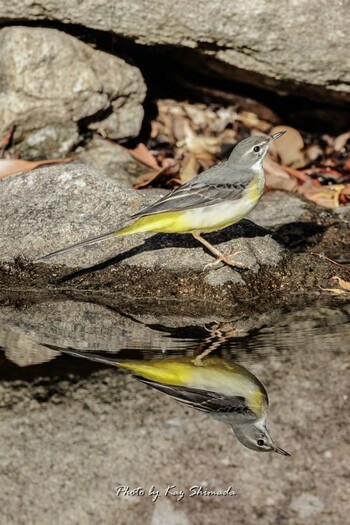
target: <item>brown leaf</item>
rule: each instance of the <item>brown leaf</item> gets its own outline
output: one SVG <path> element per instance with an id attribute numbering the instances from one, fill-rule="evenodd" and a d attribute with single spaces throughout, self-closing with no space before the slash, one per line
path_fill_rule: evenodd
<path id="1" fill-rule="evenodd" d="M 298 131 L 291 127 L 287 126 L 275 126 L 269 133 L 272 135 L 280 131 L 287 131 L 287 133 L 277 140 L 272 143 L 269 149 L 271 156 L 285 166 L 290 166 L 294 168 L 299 168 L 305 166 L 308 160 L 303 150 L 304 146 L 304 142 L 302 137 Z"/>
<path id="2" fill-rule="evenodd" d="M 133 185 L 134 190 L 135 189 L 141 189 L 153 184 L 154 183 L 159 179 L 161 175 L 165 172 L 166 168 L 162 167 L 156 171 L 149 172 L 141 174 L 135 181 Z"/>
<path id="3" fill-rule="evenodd" d="M 62 159 L 52 159 L 36 161 L 30 161 L 18 159 L 0 159 L 0 179 L 6 178 L 8 176 L 16 173 L 30 171 L 40 166 L 51 164 L 68 163 L 73 160 L 70 158 L 66 158 Z"/>
<path id="4" fill-rule="evenodd" d="M 185 124 L 185 137 L 183 141 L 177 143 L 178 147 L 184 146 L 187 150 L 195 154 L 197 157 L 212 158 L 220 151 L 219 142 L 218 138 L 201 135 L 196 135 L 191 128 L 187 121 Z"/>
<path id="5" fill-rule="evenodd" d="M 315 161 L 318 158 L 323 154 L 323 150 L 321 148 L 318 144 L 310 144 L 305 150 L 306 159 L 308 164 Z"/>
<path id="6" fill-rule="evenodd" d="M 164 158 L 162 161 L 162 165 L 157 171 L 153 171 L 141 174 L 135 181 L 133 185 L 133 189 L 139 189 L 147 187 L 151 185 L 155 186 L 156 184 L 160 184 L 160 182 L 164 182 L 163 177 L 166 183 L 169 183 L 169 178 L 175 173 L 177 174 L 179 170 L 178 163 L 171 158 Z"/>
<path id="7" fill-rule="evenodd" d="M 257 131 L 262 132 L 266 133 L 269 129 L 271 124 L 261 119 L 254 113 L 246 111 L 242 111 L 237 114 L 236 120 L 242 122 L 243 125 L 251 129 L 255 128 Z"/>
<path id="8" fill-rule="evenodd" d="M 152 168 L 157 171 L 161 168 L 160 167 L 155 158 L 149 151 L 146 146 L 142 143 L 139 143 L 137 147 L 133 149 L 124 148 L 132 155 L 132 156 L 147 166 L 151 167 Z"/>
<path id="9" fill-rule="evenodd" d="M 347 159 L 345 162 L 343 168 L 344 166 L 344 170 L 349 171 L 350 171 L 350 159 Z"/>
<path id="10" fill-rule="evenodd" d="M 350 184 L 347 184 L 341 191 L 339 199 L 340 203 L 345 204 L 350 201 Z"/>
<path id="11" fill-rule="evenodd" d="M 334 146 L 334 150 L 338 152 L 342 150 L 350 138 L 350 131 L 349 131 L 342 134 L 335 138 L 333 148 Z"/>
<path id="12" fill-rule="evenodd" d="M 321 186 L 319 187 L 312 186 L 309 184 L 305 184 L 301 186 L 298 186 L 297 191 L 305 197 L 310 200 L 317 204 L 327 208 L 334 209 L 338 208 L 340 204 L 340 197 L 342 190 L 346 187 L 343 185 Z"/>
<path id="13" fill-rule="evenodd" d="M 339 286 L 343 289 L 349 292 L 350 292 L 350 282 L 344 280 L 337 276 L 335 276 L 331 278 L 331 281 L 336 282 L 338 282 Z"/>
<path id="14" fill-rule="evenodd" d="M 16 126 L 14 123 L 3 136 L 0 143 L 0 156 L 4 156 L 3 155 L 6 149 L 9 145 L 11 143 L 12 139 Z"/>
<path id="15" fill-rule="evenodd" d="M 197 160 L 195 155 L 193 153 L 189 153 L 185 158 L 184 161 L 183 168 L 180 174 L 180 178 L 181 184 L 183 184 L 189 181 L 194 178 L 197 174 L 199 170 L 199 164 Z"/>
<path id="16" fill-rule="evenodd" d="M 264 158 L 264 167 L 266 175 L 266 185 L 268 189 L 290 191 L 294 191 L 297 186 L 297 182 L 287 173 L 283 167 L 278 164 L 268 155 Z"/>
<path id="17" fill-rule="evenodd" d="M 317 186 L 321 186 L 320 182 L 308 176 L 306 172 L 289 167 L 285 166 L 283 166 L 284 169 L 287 173 L 301 182 L 307 183 L 311 185 Z"/>
<path id="18" fill-rule="evenodd" d="M 337 288 L 322 288 L 321 286 L 321 290 L 330 292 L 334 294 L 335 295 L 340 295 L 347 294 L 347 292 L 345 290 Z"/>
<path id="19" fill-rule="evenodd" d="M 320 166 L 318 167 L 304 169 L 302 172 L 308 176 L 317 175 L 321 178 L 324 179 L 333 179 L 335 180 L 340 179 L 344 176 L 341 173 L 328 167 Z"/>

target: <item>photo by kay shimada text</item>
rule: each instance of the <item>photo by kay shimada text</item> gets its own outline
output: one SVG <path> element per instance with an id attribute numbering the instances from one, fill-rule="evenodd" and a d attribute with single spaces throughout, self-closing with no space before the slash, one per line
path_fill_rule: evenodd
<path id="1" fill-rule="evenodd" d="M 192 497 L 213 497 L 232 496 L 236 496 L 237 494 L 234 489 L 230 486 L 223 490 L 219 489 L 209 489 L 206 487 L 199 485 L 194 485 L 186 489 L 177 488 L 176 485 L 168 485 L 162 489 L 160 489 L 153 485 L 147 489 L 141 486 L 132 488 L 126 485 L 120 485 L 115 487 L 115 492 L 116 496 L 133 497 L 147 496 L 151 497 L 152 501 L 155 502 L 162 496 L 171 497 L 178 501 L 182 500 L 185 496 Z"/>

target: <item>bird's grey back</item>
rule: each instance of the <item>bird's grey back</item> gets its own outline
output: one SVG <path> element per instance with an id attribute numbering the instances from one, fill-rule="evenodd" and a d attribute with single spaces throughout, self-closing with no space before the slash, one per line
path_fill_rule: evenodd
<path id="1" fill-rule="evenodd" d="M 224 162 L 211 168 L 200 174 L 191 180 L 196 181 L 206 184 L 233 183 L 247 183 L 251 180 L 252 176 L 251 170 L 243 166 L 236 165 L 236 164 L 229 160 Z"/>

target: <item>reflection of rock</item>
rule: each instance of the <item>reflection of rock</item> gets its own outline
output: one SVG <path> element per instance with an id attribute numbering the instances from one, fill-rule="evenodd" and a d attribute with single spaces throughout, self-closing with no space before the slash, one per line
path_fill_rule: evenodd
<path id="1" fill-rule="evenodd" d="M 327 99 L 332 98 L 344 103 L 349 100 L 350 84 L 348 56 L 349 52 L 348 45 L 349 7 L 346 1 L 335 3 L 325 0 L 296 0 L 292 2 L 247 0 L 243 2 L 235 2 L 231 0 L 195 0 L 189 4 L 187 0 L 179 0 L 172 3 L 167 0 L 158 0 L 156 5 L 150 0 L 132 0 L 132 8 L 129 2 L 115 0 L 112 5 L 108 2 L 101 2 L 72 0 L 68 3 L 60 0 L 51 0 L 48 7 L 47 0 L 37 0 L 33 3 L 15 0 L 2 3 L 1 17 L 5 20 L 50 20 L 87 27 L 113 33 L 141 44 L 152 45 L 165 48 L 168 55 L 173 49 L 179 61 L 179 50 L 183 49 L 180 58 L 187 68 L 196 68 L 200 71 L 223 74 L 234 79 L 274 89 L 278 88 L 283 92 L 298 92 Z M 321 38 L 315 38 L 321 27 L 329 37 L 326 42 Z"/>
<path id="2" fill-rule="evenodd" d="M 293 499 L 290 506 L 291 509 L 298 514 L 299 518 L 304 519 L 310 518 L 310 517 L 321 513 L 324 507 L 323 501 L 318 497 L 312 494 L 305 493 Z"/>
<path id="3" fill-rule="evenodd" d="M 319 361 L 327 360 L 329 352 L 339 352 L 345 355 L 348 351 L 350 334 L 350 303 L 334 308 L 317 303 L 315 305 L 290 311 L 282 315 L 276 312 L 269 317 L 261 316 L 260 322 L 265 320 L 265 327 L 261 322 L 260 327 L 256 319 L 256 327 L 260 329 L 253 342 L 249 338 L 241 340 L 237 339 L 231 341 L 228 352 L 238 358 L 243 352 L 244 358 L 242 364 L 250 365 L 250 359 L 244 352 L 254 350 L 251 356 L 252 361 L 257 367 L 256 371 L 257 375 L 261 374 L 265 367 L 264 361 L 268 355 L 273 355 L 281 361 L 288 362 L 292 359 L 295 364 L 299 363 L 301 370 L 303 363 L 310 360 L 310 352 L 317 350 L 315 358 Z M 252 324 L 250 330 L 255 329 Z"/>
<path id="4" fill-rule="evenodd" d="M 14 141 L 22 143 L 20 150 L 23 156 L 34 158 L 40 155 L 53 156 L 61 156 L 67 154 L 76 144 L 79 139 L 79 126 L 92 129 L 97 129 L 104 135 L 117 140 L 136 136 L 139 132 L 143 116 L 142 104 L 145 94 L 145 85 L 138 69 L 127 64 L 121 59 L 93 48 L 62 32 L 53 29 L 26 27 L 7 27 L 0 30 L 0 74 L 1 78 L 0 93 L 0 136 L 14 123 L 16 126 Z"/>
<path id="5" fill-rule="evenodd" d="M 181 508 L 177 508 L 177 506 L 167 499 L 159 499 L 154 506 L 151 520 L 149 525 L 164 525 L 165 523 L 168 525 L 192 525 L 192 522 L 186 512 Z M 176 490 L 175 487 L 172 491 Z"/>
<path id="6" fill-rule="evenodd" d="M 31 365 L 31 354 L 41 348 L 38 343 L 47 344 L 86 350 L 117 352 L 124 348 L 129 349 L 148 349 L 150 353 L 174 347 L 174 342 L 161 333 L 103 306 L 86 302 L 80 302 L 68 301 L 45 302 L 34 305 L 22 310 L 13 309 L 9 307 L 0 309 L 0 321 L 2 328 L 0 335 L 0 346 L 10 349 L 14 346 L 17 352 L 22 353 Z M 17 362 L 19 357 L 13 358 L 12 350 L 9 359 Z"/>
<path id="7" fill-rule="evenodd" d="M 344 305 L 341 309 L 319 306 L 292 311 L 283 315 L 277 310 L 257 315 L 226 319 L 210 317 L 182 316 L 179 309 L 172 315 L 163 307 L 163 312 L 151 306 L 143 308 L 129 306 L 127 315 L 119 312 L 114 305 L 108 305 L 108 296 L 104 301 L 104 305 L 72 300 L 45 301 L 33 304 L 24 309 L 5 307 L 0 308 L 0 347 L 4 348 L 9 359 L 23 366 L 47 361 L 56 355 L 40 345 L 50 344 L 59 348 L 73 348 L 88 351 L 117 353 L 122 350 L 132 350 L 147 359 L 158 356 L 162 353 L 170 355 L 196 355 L 206 350 L 214 351 L 222 346 L 226 357 L 235 359 L 243 365 L 255 364 L 257 376 L 264 371 L 266 356 L 276 355 L 281 360 L 290 361 L 290 355 L 302 368 L 304 360 L 310 359 L 309 348 L 318 348 L 318 359 L 323 361 L 329 351 L 347 352 L 348 345 L 350 306 Z M 252 343 L 250 334 L 259 330 Z M 296 352 L 295 348 L 305 350 Z"/>
<path id="8" fill-rule="evenodd" d="M 248 351 L 244 351 L 241 341 L 237 353 L 241 364 L 257 375 L 267 389 L 270 401 L 268 420 L 272 435 L 292 454 L 291 458 L 256 453 L 241 446 L 228 427 L 149 388 L 113 367 L 84 372 L 84 359 L 60 360 L 57 373 L 48 378 L 44 369 L 38 371 L 34 379 L 19 380 L 3 377 L 0 382 L 1 438 L 0 469 L 1 490 L 0 497 L 5 523 L 18 523 L 20 501 L 21 523 L 43 523 L 51 522 L 69 525 L 91 523 L 116 524 L 116 511 L 127 524 L 210 524 L 223 523 L 263 525 L 281 523 L 291 525 L 342 524 L 348 522 L 349 510 L 349 400 L 349 358 L 348 347 L 350 323 L 346 323 L 346 310 L 317 313 L 316 308 L 282 318 L 277 329 L 279 336 L 274 337 L 272 331 L 252 335 L 246 342 Z M 189 487 L 199 485 L 210 490 L 225 490 L 230 486 L 239 493 L 236 497 L 189 497 Z M 144 487 L 145 496 L 116 497 L 115 486 Z M 185 496 L 179 503 L 174 496 L 163 496 L 168 485 L 176 485 L 176 489 L 187 491 Z M 162 493 L 155 504 L 147 494 L 152 485 Z M 289 343 L 288 352 L 281 355 L 282 338 Z M 305 322 L 299 329 L 298 345 L 293 343 L 301 319 Z M 328 344 L 320 354 L 319 346 L 323 338 Z M 249 361 L 255 350 L 260 352 L 256 361 Z M 262 340 L 266 351 L 260 351 Z M 53 362 L 49 370 L 55 371 Z M 89 314 L 84 321 L 89 324 Z M 341 337 L 343 346 L 339 352 Z"/>
<path id="9" fill-rule="evenodd" d="M 54 359 L 59 353 L 53 350 L 51 350 L 39 344 L 34 340 L 20 331 L 11 330 L 7 330 L 0 326 L 0 346 L 4 349 L 6 358 L 19 366 L 24 367 L 44 363 Z"/>

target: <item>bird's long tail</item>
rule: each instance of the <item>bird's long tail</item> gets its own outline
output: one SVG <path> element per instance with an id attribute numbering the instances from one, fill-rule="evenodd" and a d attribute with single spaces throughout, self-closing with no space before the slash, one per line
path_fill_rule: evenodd
<path id="1" fill-rule="evenodd" d="M 120 229 L 108 232 L 104 234 L 92 237 L 71 245 L 65 247 L 38 258 L 33 262 L 37 262 L 49 259 L 55 256 L 63 254 L 73 249 L 78 247 L 82 247 L 95 244 L 114 237 L 119 236 L 125 235 L 132 232 L 132 227 L 134 223 L 126 226 Z"/>
<path id="2" fill-rule="evenodd" d="M 88 351 L 78 351 L 80 350 L 61 348 L 61 347 L 49 344 L 44 345 L 53 350 L 58 351 L 61 353 L 70 355 L 70 356 L 88 359 L 88 360 L 98 362 L 115 366 L 120 366 L 118 361 L 115 358 L 103 357 Z"/>
<path id="3" fill-rule="evenodd" d="M 184 380 L 191 376 L 193 372 L 197 372 L 200 367 L 196 367 L 193 363 L 191 358 L 178 358 L 163 360 L 153 360 L 149 361 L 145 360 L 119 360 L 115 357 L 100 356 L 89 351 L 84 351 L 68 348 L 64 348 L 54 345 L 45 343 L 45 346 L 53 350 L 58 351 L 62 354 L 67 354 L 74 357 L 83 358 L 88 360 L 105 364 L 125 369 L 131 372 L 136 379 L 147 383 L 156 388 L 155 384 L 182 385 Z"/>
<path id="4" fill-rule="evenodd" d="M 74 357 L 83 358 L 88 360 L 121 368 L 131 371 L 134 377 L 140 380 L 142 379 L 153 382 L 159 382 L 172 383 L 177 378 L 177 373 L 172 370 L 170 361 L 168 361 L 170 367 L 166 366 L 167 362 L 162 360 L 160 361 L 120 360 L 114 358 L 98 355 L 88 351 L 83 351 L 67 348 L 63 348 L 50 344 L 46 344 L 44 345 L 53 350 L 58 351 L 62 354 L 67 354 Z"/>

